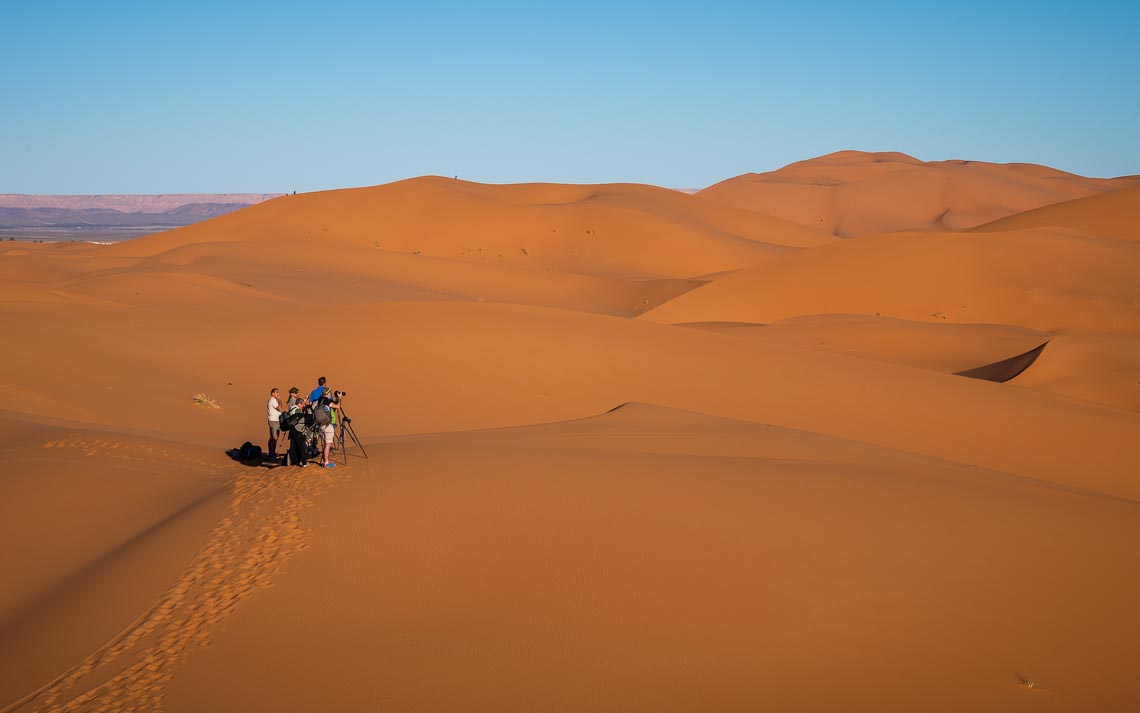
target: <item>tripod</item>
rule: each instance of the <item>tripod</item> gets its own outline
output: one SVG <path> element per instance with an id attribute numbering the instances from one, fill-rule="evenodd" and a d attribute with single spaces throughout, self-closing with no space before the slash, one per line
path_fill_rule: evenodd
<path id="1" fill-rule="evenodd" d="M 344 464 L 347 465 L 347 461 L 348 455 L 346 447 L 346 434 L 351 443 L 359 449 L 363 457 L 367 460 L 368 456 L 359 440 L 351 424 L 351 420 L 346 414 L 342 405 L 339 410 L 340 412 L 339 427 L 334 438 L 334 453 L 338 452 L 344 459 Z"/>

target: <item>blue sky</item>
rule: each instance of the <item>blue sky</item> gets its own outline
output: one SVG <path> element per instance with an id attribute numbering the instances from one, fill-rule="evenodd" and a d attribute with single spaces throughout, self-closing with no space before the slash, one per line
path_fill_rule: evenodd
<path id="1" fill-rule="evenodd" d="M 1071 3 L 879 3 L 583 2 L 568 3 L 262 3 L 25 3 L 4 9 L 0 26 L 0 193 L 285 192 L 369 185 L 430 173 L 481 181 L 642 182 L 675 187 L 699 187 L 748 171 L 762 171 L 840 149 L 899 150 L 929 161 L 950 158 L 1041 163 L 1085 175 L 1110 176 L 1140 172 L 1140 3 L 1078 5 Z"/>

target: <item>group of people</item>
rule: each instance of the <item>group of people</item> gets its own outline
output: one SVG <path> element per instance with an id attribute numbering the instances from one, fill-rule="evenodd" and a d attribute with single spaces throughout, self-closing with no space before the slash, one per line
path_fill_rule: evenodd
<path id="1" fill-rule="evenodd" d="M 339 401 L 327 385 L 326 377 L 322 376 L 318 380 L 318 386 L 305 398 L 295 386 L 289 389 L 287 401 L 283 409 L 279 400 L 280 390 L 272 387 L 267 405 L 269 430 L 268 457 L 274 460 L 278 458 L 277 448 L 283 423 L 294 422 L 294 426 L 288 429 L 289 445 L 289 462 L 305 468 L 308 464 L 307 454 L 310 436 L 314 439 L 320 436 L 323 440 L 323 446 L 320 450 L 322 467 L 335 469 L 336 465 L 330 458 L 335 436 L 336 425 L 339 421 Z M 317 430 L 312 435 L 307 427 L 307 423 L 314 423 Z M 323 417 L 316 417 L 319 411 L 323 411 Z"/>

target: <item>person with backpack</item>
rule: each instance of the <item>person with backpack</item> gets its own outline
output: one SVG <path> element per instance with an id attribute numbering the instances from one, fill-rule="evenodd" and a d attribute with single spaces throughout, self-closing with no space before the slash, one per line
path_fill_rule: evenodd
<path id="1" fill-rule="evenodd" d="M 324 386 L 324 376 L 320 380 L 322 385 L 313 393 L 318 395 L 312 404 L 314 421 L 323 437 L 324 443 L 321 466 L 327 468 L 335 468 L 336 464 L 330 460 L 330 453 L 335 437 L 335 427 L 338 419 L 337 414 L 340 405 L 333 399 L 328 396 L 328 387 Z"/>
<path id="2" fill-rule="evenodd" d="M 288 430 L 290 445 L 288 456 L 288 462 L 303 468 L 307 466 L 307 449 L 304 408 L 306 404 L 299 399 L 291 399 L 287 414 L 282 419 L 282 427 Z"/>
<path id="3" fill-rule="evenodd" d="M 286 406 L 286 412 L 290 411 L 295 405 L 302 401 L 299 392 L 299 387 L 294 386 L 289 389 L 289 394 Z"/>
<path id="4" fill-rule="evenodd" d="M 308 400 L 310 404 L 316 404 L 321 397 L 329 390 L 326 386 L 326 376 L 321 376 L 318 380 L 318 385 L 310 394 Z"/>

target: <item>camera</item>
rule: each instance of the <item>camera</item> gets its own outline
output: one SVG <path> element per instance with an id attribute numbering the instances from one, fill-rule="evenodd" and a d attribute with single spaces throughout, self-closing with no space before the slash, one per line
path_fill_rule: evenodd
<path id="1" fill-rule="evenodd" d="M 335 402 L 339 402 L 340 398 L 347 395 L 348 391 L 334 390 L 333 401 Z"/>

